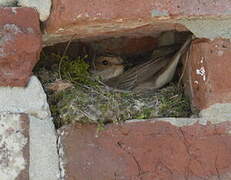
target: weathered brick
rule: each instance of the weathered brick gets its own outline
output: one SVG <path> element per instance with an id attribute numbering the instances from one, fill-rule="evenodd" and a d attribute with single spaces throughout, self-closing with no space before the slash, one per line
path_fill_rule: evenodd
<path id="1" fill-rule="evenodd" d="M 65 180 L 70 180 L 74 179 L 83 180 L 89 179 L 100 180 L 136 180 L 140 179 L 145 180 L 161 179 L 168 180 L 193 180 L 206 179 L 213 180 L 218 179 L 223 180 L 227 180 L 231 178 L 231 151 L 230 122 L 225 122 L 214 125 L 210 123 L 205 124 L 197 123 L 187 126 L 176 126 L 168 122 L 191 121 L 188 119 L 171 119 L 167 122 L 163 122 L 160 118 L 153 121 L 133 122 L 120 125 L 107 125 L 104 130 L 98 132 L 96 126 L 92 125 L 83 125 L 77 124 L 64 127 L 59 130 L 60 141 L 59 142 L 60 147 L 59 151 L 61 156 L 61 168 L 65 174 Z"/>
<path id="2" fill-rule="evenodd" d="M 207 108 L 212 105 L 218 103 L 231 103 L 231 83 L 230 83 L 231 65 L 230 56 L 231 58 L 231 45 L 230 40 L 218 39 L 211 41 L 204 39 L 198 39 L 194 40 L 189 50 L 189 57 L 188 55 L 185 77 L 185 84 L 187 88 L 187 94 L 191 97 L 192 105 L 200 110 Z"/>
<path id="3" fill-rule="evenodd" d="M 96 38 L 128 36 L 152 36 L 156 39 L 162 31 L 175 30 L 180 31 L 188 29 L 193 32 L 199 37 L 214 37 L 227 35 L 230 37 L 229 28 L 230 30 L 230 22 L 229 20 L 222 23 L 220 21 L 228 18 L 226 17 L 231 15 L 231 3 L 227 0 L 214 1 L 208 0 L 199 1 L 177 0 L 145 0 L 147 1 L 139 0 L 134 1 L 130 0 L 119 1 L 121 0 L 113 0 L 109 1 L 103 0 L 53 0 L 53 4 L 50 16 L 48 20 L 45 24 L 45 31 L 47 32 L 43 37 L 44 43 L 48 45 L 54 43 L 67 41 L 74 37 L 75 39 L 85 38 Z M 220 23 L 220 26 L 214 25 Z"/>
<path id="4" fill-rule="evenodd" d="M 38 14 L 35 9 L 31 8 L 6 8 L 0 7 L 0 86 L 25 86 L 29 78 L 32 73 L 32 69 L 38 60 L 40 54 L 41 46 L 41 35 L 40 30 L 39 19 Z"/>
<path id="5" fill-rule="evenodd" d="M 93 22 L 102 21 L 104 22 L 109 21 L 116 19 L 122 21 L 129 19 L 140 19 L 140 20 L 153 18 L 164 17 L 167 19 L 171 19 L 178 18 L 184 16 L 213 16 L 226 15 L 231 14 L 231 5 L 228 0 L 224 0 L 213 2 L 210 0 L 199 1 L 177 0 L 171 0 L 164 3 L 160 0 L 148 0 L 144 1 L 140 0 L 134 1 L 129 0 L 125 0 L 122 2 L 119 0 L 108 1 L 104 0 L 65 0 L 53 0 L 53 7 L 50 18 L 47 24 L 47 30 L 54 32 L 54 30 L 58 30 L 59 28 L 64 27 L 73 23 L 85 24 L 89 22 Z"/>
<path id="6" fill-rule="evenodd" d="M 0 113 L 0 124 L 1 128 L 0 133 L 0 173 L 1 179 L 8 180 L 29 180 L 29 125 L 28 116 L 25 114 L 18 114 L 4 113 Z"/>

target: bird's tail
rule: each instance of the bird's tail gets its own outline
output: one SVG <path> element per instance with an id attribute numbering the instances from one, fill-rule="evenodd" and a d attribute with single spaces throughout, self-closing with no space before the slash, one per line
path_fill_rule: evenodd
<path id="1" fill-rule="evenodd" d="M 155 81 L 156 88 L 159 88 L 171 81 L 175 73 L 176 68 L 180 58 L 187 48 L 191 42 L 193 38 L 193 35 L 191 35 L 188 38 L 177 53 L 172 57 L 169 63 L 165 68 L 165 69 L 158 73 L 160 74 L 156 80 L 156 83 Z"/>
<path id="2" fill-rule="evenodd" d="M 178 62 L 182 54 L 184 53 L 191 42 L 192 40 L 195 36 L 193 35 L 194 34 L 190 35 L 182 46 L 179 50 L 175 55 L 174 59 L 177 59 L 177 63 Z"/>

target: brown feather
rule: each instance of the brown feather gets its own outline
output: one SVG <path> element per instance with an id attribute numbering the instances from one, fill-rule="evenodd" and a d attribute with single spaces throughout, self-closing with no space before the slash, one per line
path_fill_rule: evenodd
<path id="1" fill-rule="evenodd" d="M 138 65 L 128 70 L 122 74 L 107 81 L 105 83 L 110 86 L 117 89 L 129 90 L 136 89 L 146 89 L 144 88 L 154 89 L 162 87 L 165 84 L 169 82 L 172 78 L 174 74 L 176 67 L 177 64 L 182 54 L 185 50 L 191 41 L 191 37 L 187 39 L 187 40 L 176 54 L 171 57 L 169 56 L 164 56 L 163 57 L 161 53 L 155 56 L 159 57 L 157 58 L 153 57 L 152 59 L 140 65 Z"/>

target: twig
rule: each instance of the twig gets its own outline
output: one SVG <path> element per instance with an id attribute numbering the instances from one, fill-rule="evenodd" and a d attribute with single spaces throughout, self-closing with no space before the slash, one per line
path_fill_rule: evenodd
<path id="1" fill-rule="evenodd" d="M 62 56 L 59 62 L 58 70 L 59 74 L 59 77 L 62 81 L 61 71 L 61 67 L 63 60 L 70 45 L 70 44 L 76 35 L 73 35 L 69 41 L 68 42 L 68 43 L 65 48 Z"/>
<path id="2" fill-rule="evenodd" d="M 79 110 L 82 114 L 83 112 L 83 116 L 84 115 L 91 120 L 93 119 L 88 115 L 89 114 L 79 108 Z"/>

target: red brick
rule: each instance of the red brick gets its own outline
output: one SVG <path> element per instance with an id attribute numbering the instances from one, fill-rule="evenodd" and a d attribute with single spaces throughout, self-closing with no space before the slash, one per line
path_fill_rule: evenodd
<path id="1" fill-rule="evenodd" d="M 213 16 L 226 15 L 230 14 L 231 6 L 230 2 L 227 0 L 222 0 L 214 2 L 210 0 L 199 1 L 177 0 L 170 0 L 166 1 L 158 0 L 145 0 L 147 1 L 139 0 L 135 1 L 129 0 L 123 0 L 125 1 L 117 0 L 108 1 L 106 0 L 53 0 L 53 7 L 50 18 L 48 22 L 47 30 L 53 32 L 58 29 L 62 27 L 76 23 L 81 24 L 86 23 L 91 21 L 94 22 L 101 21 L 105 22 L 113 20 L 117 20 L 121 19 L 121 21 L 128 19 L 148 19 L 162 16 L 166 16 L 171 19 L 178 18 L 184 16 Z"/>
<path id="2" fill-rule="evenodd" d="M 0 86 L 25 86 L 29 78 L 32 73 L 32 69 L 38 60 L 40 54 L 41 48 L 41 34 L 40 30 L 39 17 L 37 12 L 32 8 L 6 8 L 0 7 Z"/>
<path id="3" fill-rule="evenodd" d="M 158 121 L 154 122 L 147 121 L 141 122 L 128 123 L 121 125 L 109 125 L 103 130 L 97 133 L 97 127 L 93 125 L 82 125 L 78 124 L 62 128 L 59 132 L 61 135 L 61 144 L 63 144 L 64 155 L 63 159 L 64 165 L 64 169 L 66 173 L 65 180 L 70 180 L 74 179 L 83 180 L 89 179 L 100 180 L 120 180 L 124 179 L 129 180 L 152 180 L 156 179 L 171 180 L 191 180 L 208 179 L 213 180 L 218 179 L 223 180 L 230 179 L 231 163 L 231 138 L 229 134 L 231 122 L 222 123 L 215 125 L 209 124 L 205 125 L 201 125 L 197 123 L 191 126 L 181 127 L 172 126 L 170 123 Z"/>
<path id="4" fill-rule="evenodd" d="M 213 41 L 202 39 L 196 39 L 192 44 L 190 48 L 189 57 L 187 61 L 188 62 L 186 75 L 188 80 L 185 82 L 188 90 L 187 94 L 190 94 L 193 107 L 194 106 L 200 110 L 204 109 L 214 104 L 219 103 L 231 103 L 231 85 L 230 80 L 231 68 L 231 63 L 230 59 L 231 55 L 231 44 L 229 40 L 217 39 Z"/>
<path id="5" fill-rule="evenodd" d="M 129 0 L 110 0 L 112 1 L 104 0 L 53 0 L 53 4 L 50 16 L 45 26 L 45 31 L 49 33 L 44 35 L 44 43 L 49 44 L 67 41 L 73 37 L 77 38 L 98 38 L 107 36 L 119 36 L 123 35 L 128 36 L 145 36 L 152 35 L 153 37 L 157 37 L 161 31 L 176 30 L 180 31 L 187 29 L 183 26 L 178 24 L 173 24 L 172 20 L 176 20 L 187 17 L 187 18 L 196 17 L 228 17 L 231 13 L 231 3 L 227 0 L 214 1 L 210 0 L 197 1 L 179 0 L 135 0 L 137 1 Z"/>
<path id="6" fill-rule="evenodd" d="M 157 48 L 158 43 L 157 39 L 150 36 L 144 36 L 146 37 L 142 37 L 126 38 L 127 37 L 114 38 L 106 39 L 97 41 L 93 43 L 98 53 L 103 53 L 101 54 L 108 53 L 118 55 L 134 55 L 132 56 L 139 54 L 149 51 L 152 51 L 156 46 Z"/>

